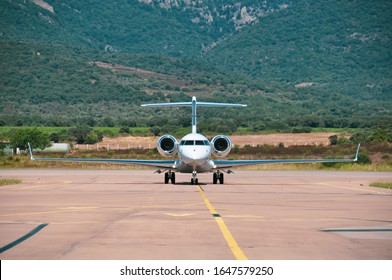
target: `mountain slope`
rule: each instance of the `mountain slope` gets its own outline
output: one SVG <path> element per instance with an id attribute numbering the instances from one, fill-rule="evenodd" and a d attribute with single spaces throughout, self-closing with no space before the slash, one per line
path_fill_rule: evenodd
<path id="1" fill-rule="evenodd" d="M 312 0 L 283 1 L 275 0 L 266 1 L 180 0 L 122 0 L 111 2 L 100 0 L 83 1 L 35 0 L 5 0 L 0 2 L 0 39 L 1 83 L 0 124 L 12 125 L 19 124 L 73 125 L 81 121 L 103 125 L 107 124 L 158 125 L 161 120 L 174 120 L 170 126 L 189 126 L 186 112 L 182 110 L 157 110 L 154 116 L 139 107 L 141 102 L 168 101 L 182 101 L 193 95 L 206 101 L 244 102 L 251 105 L 247 110 L 205 111 L 202 116 L 208 118 L 210 124 L 229 130 L 233 127 L 242 126 L 258 130 L 266 128 L 285 128 L 289 126 L 340 127 L 377 126 L 390 120 L 392 104 L 391 69 L 391 31 L 390 8 L 386 1 L 366 2 L 362 0 L 328 2 Z"/>
<path id="2" fill-rule="evenodd" d="M 390 65 L 392 58 L 392 7 L 388 1 L 378 1 L 374 2 L 355 0 L 353 1 L 296 1 L 288 8 L 260 19 L 259 23 L 226 40 L 205 55 L 209 62 L 240 70 L 253 76 L 261 77 L 266 80 L 277 81 L 293 85 L 305 82 L 312 83 L 317 87 L 330 91 L 340 92 L 365 98 L 376 98 L 390 101 L 392 86 L 391 80 L 392 72 Z"/>
<path id="3" fill-rule="evenodd" d="M 207 34 L 203 34 L 196 29 L 188 28 L 191 23 L 185 26 L 176 18 L 167 16 L 164 12 L 137 1 L 128 1 L 122 0 L 114 2 L 106 1 L 81 1 L 71 0 L 66 2 L 62 1 L 52 1 L 48 0 L 45 2 L 53 8 L 53 12 L 29 1 L 16 0 L 16 1 L 4 1 L 0 4 L 2 19 L 1 31 L 2 39 L 13 40 L 23 40 L 27 39 L 37 41 L 56 41 L 66 44 L 81 44 L 95 49 L 113 52 L 153 53 L 162 53 L 177 56 L 185 55 L 190 56 L 200 53 L 202 42 L 212 41 Z"/>

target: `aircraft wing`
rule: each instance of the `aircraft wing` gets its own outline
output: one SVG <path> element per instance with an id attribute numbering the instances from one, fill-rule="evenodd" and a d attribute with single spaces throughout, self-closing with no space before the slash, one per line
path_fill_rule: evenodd
<path id="1" fill-rule="evenodd" d="M 286 163 L 344 163 L 355 162 L 358 160 L 358 156 L 360 147 L 359 143 L 356 153 L 355 157 L 351 159 L 277 159 L 255 160 L 214 160 L 215 169 L 230 168 L 238 166 L 255 165 L 265 164 Z"/>
<path id="2" fill-rule="evenodd" d="M 176 161 L 174 160 L 147 160 L 125 159 L 115 159 L 93 158 L 35 158 L 32 153 L 32 149 L 29 143 L 29 151 L 31 160 L 36 161 L 51 161 L 74 162 L 90 162 L 103 163 L 126 164 L 130 164 L 148 166 L 167 169 L 175 169 Z"/>

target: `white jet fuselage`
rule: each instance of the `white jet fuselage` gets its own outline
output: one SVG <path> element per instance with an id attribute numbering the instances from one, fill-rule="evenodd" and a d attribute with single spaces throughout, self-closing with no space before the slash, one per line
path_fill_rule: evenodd
<path id="1" fill-rule="evenodd" d="M 179 143 L 178 148 L 178 161 L 176 161 L 176 169 L 180 172 L 191 172 L 195 171 L 199 173 L 211 171 L 214 165 L 213 161 L 211 159 L 211 145 L 208 139 L 204 135 L 196 133 L 190 133 L 183 137 Z"/>

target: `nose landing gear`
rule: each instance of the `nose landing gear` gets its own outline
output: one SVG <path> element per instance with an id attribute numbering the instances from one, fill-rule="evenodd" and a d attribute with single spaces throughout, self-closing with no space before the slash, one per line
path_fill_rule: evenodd
<path id="1" fill-rule="evenodd" d="M 191 184 L 194 185 L 194 184 L 197 185 L 198 184 L 197 173 L 196 171 L 193 171 L 192 175 Z"/>

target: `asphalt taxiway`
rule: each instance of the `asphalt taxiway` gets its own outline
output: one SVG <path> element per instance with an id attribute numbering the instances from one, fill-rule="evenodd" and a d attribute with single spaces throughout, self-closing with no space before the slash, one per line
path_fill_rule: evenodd
<path id="1" fill-rule="evenodd" d="M 1 260 L 14 259 L 179 259 L 289 259 L 352 259 L 392 259 L 392 190 L 369 187 L 369 182 L 392 181 L 392 173 L 360 172 L 290 171 L 241 171 L 226 176 L 224 185 L 212 185 L 212 174 L 199 174 L 200 185 L 190 185 L 190 174 L 177 174 L 177 185 L 163 184 L 163 175 L 154 174 L 150 171 L 120 170 L 0 170 L 0 178 L 18 178 L 22 180 L 21 184 L 0 187 L 0 256 Z"/>

